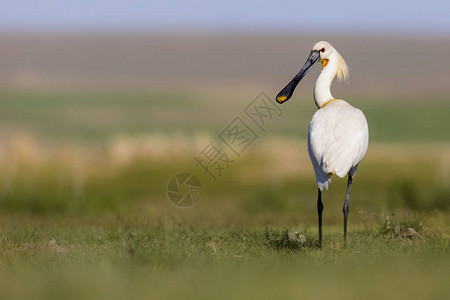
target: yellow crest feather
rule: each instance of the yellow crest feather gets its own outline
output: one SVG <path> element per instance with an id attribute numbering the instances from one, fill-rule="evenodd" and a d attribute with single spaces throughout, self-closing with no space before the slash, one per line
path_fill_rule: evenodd
<path id="1" fill-rule="evenodd" d="M 338 80 L 348 82 L 349 76 L 349 68 L 346 63 L 345 61 L 340 54 L 336 51 L 338 57 L 338 61 L 337 76 Z"/>

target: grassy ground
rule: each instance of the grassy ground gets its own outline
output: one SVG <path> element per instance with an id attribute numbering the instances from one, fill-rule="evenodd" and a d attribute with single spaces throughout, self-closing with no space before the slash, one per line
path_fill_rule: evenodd
<path id="1" fill-rule="evenodd" d="M 158 225 L 148 225 L 144 219 L 127 219 L 107 217 L 92 219 L 79 218 L 75 219 L 58 217 L 53 219 L 16 218 L 12 220 L 3 220 L 1 246 L 0 294 L 2 298 L 44 299 L 79 298 L 95 299 L 100 298 L 119 299 L 126 297 L 205 299 L 215 298 L 222 299 L 274 298 L 327 297 L 342 299 L 363 297 L 368 299 L 391 298 L 424 299 L 445 298 L 450 290 L 446 281 L 450 274 L 449 241 L 444 229 L 414 216 L 400 218 L 391 218 L 375 229 L 351 230 L 347 247 L 343 246 L 341 233 L 328 233 L 339 229 L 327 226 L 323 251 L 317 248 L 315 235 L 307 231 L 305 245 L 286 242 L 282 230 L 271 230 L 268 235 L 263 225 L 246 227 L 238 226 L 206 227 L 169 220 Z M 421 237 L 409 237 L 404 231 L 412 226 L 420 233 Z"/>
<path id="2" fill-rule="evenodd" d="M 242 99 L 231 99 L 229 103 L 211 104 L 206 98 L 159 91 L 145 94 L 74 94 L 70 95 L 3 92 L 1 116 L 4 140 L 0 153 L 0 298 L 37 299 L 119 299 L 130 297 L 201 299 L 297 298 L 370 299 L 398 298 L 417 299 L 445 298 L 450 291 L 447 282 L 450 275 L 449 236 L 450 205 L 449 174 L 450 161 L 447 111 L 449 105 L 438 99 L 425 108 L 420 101 L 401 100 L 387 111 L 388 100 L 355 103 L 364 109 L 371 125 L 372 142 L 354 181 L 350 205 L 348 246 L 344 247 L 342 240 L 342 209 L 346 180 L 334 177 L 330 190 L 324 193 L 324 243 L 322 251 L 317 245 L 316 187 L 304 140 L 291 138 L 292 134 L 302 136 L 314 109 L 311 103 L 293 102 L 280 119 L 213 184 L 196 166 L 193 159 L 244 106 Z M 193 172 L 201 180 L 203 191 L 201 200 L 192 208 L 180 209 L 169 203 L 166 194 L 167 181 L 181 171 Z M 300 243 L 288 238 L 290 231 L 305 235 L 305 241 Z M 204 122 L 210 125 L 210 135 L 195 135 Z M 165 99 L 148 103 L 148 99 Z"/>
<path id="3" fill-rule="evenodd" d="M 444 297 L 450 292 L 446 280 L 450 274 L 449 237 L 450 195 L 442 167 L 446 146 L 423 147 L 374 145 L 360 169 L 354 183 L 349 221 L 349 243 L 345 248 L 342 241 L 342 206 L 346 181 L 334 179 L 329 191 L 324 193 L 324 243 L 322 251 L 317 246 L 317 217 L 315 209 L 316 190 L 312 173 L 300 163 L 308 158 L 295 143 L 285 142 L 284 152 L 299 152 L 295 161 L 286 156 L 277 156 L 277 149 L 269 145 L 253 149 L 213 185 L 192 166 L 192 161 L 183 159 L 136 158 L 130 162 L 116 165 L 100 152 L 94 155 L 96 163 L 86 162 L 79 170 L 54 156 L 39 162 L 20 161 L 4 175 L 0 192 L 0 298 L 85 299 L 135 297 L 203 299 L 217 298 L 222 299 L 324 297 L 360 299 L 401 298 L 415 299 Z M 170 204 L 165 195 L 167 180 L 178 171 L 189 169 L 197 173 L 203 184 L 203 198 L 191 209 L 179 209 Z M 306 237 L 305 243 L 297 243 L 286 236 L 287 232 L 298 232 Z M 293 169 L 283 167 L 292 163 L 300 165 Z M 397 159 L 400 152 L 405 159 Z"/>

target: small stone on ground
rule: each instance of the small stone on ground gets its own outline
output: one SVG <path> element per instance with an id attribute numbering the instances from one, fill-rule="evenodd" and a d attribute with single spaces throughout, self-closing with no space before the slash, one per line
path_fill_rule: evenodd
<path id="1" fill-rule="evenodd" d="M 304 244 L 306 242 L 306 238 L 305 236 L 300 234 L 297 232 L 291 232 L 293 233 L 289 233 L 288 236 L 290 241 L 293 242 L 300 244 Z"/>

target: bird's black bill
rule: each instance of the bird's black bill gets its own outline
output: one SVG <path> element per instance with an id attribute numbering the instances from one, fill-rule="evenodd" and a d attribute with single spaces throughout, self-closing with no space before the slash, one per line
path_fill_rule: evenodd
<path id="1" fill-rule="evenodd" d="M 282 103 L 290 99 L 296 87 L 301 80 L 306 74 L 313 65 L 319 60 L 320 56 L 320 55 L 319 51 L 313 50 L 310 54 L 307 60 L 302 68 L 299 72 L 288 84 L 282 91 L 280 91 L 276 98 L 276 101 L 281 104 Z"/>

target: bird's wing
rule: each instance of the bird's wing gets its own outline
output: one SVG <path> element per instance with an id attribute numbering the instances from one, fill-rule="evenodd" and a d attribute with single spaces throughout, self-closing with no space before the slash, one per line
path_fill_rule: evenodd
<path id="1" fill-rule="evenodd" d="M 328 190 L 328 185 L 331 180 L 330 172 L 331 174 L 330 168 L 324 165 L 322 158 L 324 150 L 324 141 L 330 139 L 331 137 L 330 131 L 326 122 L 323 122 L 320 120 L 325 119 L 322 108 L 314 114 L 309 126 L 308 137 L 308 150 L 311 161 L 315 172 L 316 178 L 317 183 L 320 190 L 322 191 L 324 187 Z"/>
<path id="2" fill-rule="evenodd" d="M 344 103 L 331 103 L 324 108 L 317 111 L 314 115 L 310 125 L 308 139 L 311 159 L 315 165 L 327 174 L 334 173 L 340 177 L 346 176 L 351 168 L 357 166 L 362 159 L 367 149 L 368 141 L 368 128 L 366 119 L 364 115 L 360 110 L 353 107 L 342 101 Z"/>

